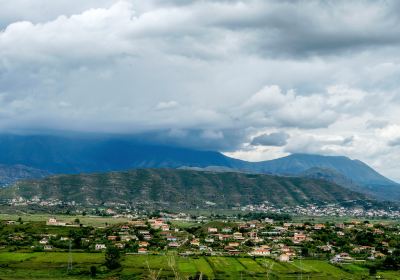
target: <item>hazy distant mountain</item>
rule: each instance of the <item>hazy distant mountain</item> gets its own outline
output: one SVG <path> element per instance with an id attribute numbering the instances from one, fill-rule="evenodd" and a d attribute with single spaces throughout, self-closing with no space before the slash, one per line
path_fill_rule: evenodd
<path id="1" fill-rule="evenodd" d="M 222 166 L 235 168 L 242 165 L 242 161 L 227 157 L 218 152 L 208 151 L 199 151 L 191 149 L 145 144 L 135 141 L 129 138 L 119 137 L 70 137 L 48 136 L 26 136 L 4 135 L 0 137 L 0 164 L 12 165 L 19 164 L 55 173 L 72 173 L 113 171 L 124 170 L 135 168 L 159 168 L 163 167 L 176 168 L 184 166 L 193 167 Z"/>
<path id="2" fill-rule="evenodd" d="M 15 186 L 0 190 L 0 198 L 14 198 L 18 197 L 31 198 L 35 196 L 45 199 L 59 199 L 63 201 L 75 201 L 79 203 L 100 205 L 107 202 L 135 203 L 144 206 L 154 207 L 156 205 L 171 208 L 206 208 L 212 205 L 217 208 L 228 208 L 239 205 L 256 204 L 267 201 L 278 207 L 303 205 L 310 203 L 322 204 L 327 203 L 341 203 L 355 200 L 362 204 L 364 199 L 368 199 L 365 195 L 353 192 L 330 182 L 312 179 L 296 177 L 283 177 L 260 174 L 250 174 L 234 172 L 209 172 L 188 170 L 166 169 L 137 169 L 132 171 L 92 174 L 68 175 L 59 175 L 37 180 L 27 180 L 18 182 Z"/>
<path id="3" fill-rule="evenodd" d="M 137 168 L 180 168 L 202 170 L 225 171 L 239 171 L 251 173 L 261 173 L 290 176 L 303 176 L 328 180 L 350 189 L 364 192 L 383 199 L 400 200 L 400 185 L 386 178 L 359 160 L 352 160 L 346 157 L 296 154 L 274 160 L 259 162 L 248 162 L 231 158 L 215 151 L 202 151 L 185 148 L 145 144 L 126 137 L 78 137 L 1 135 L 0 140 L 0 164 L 9 166 L 22 165 L 56 174 L 63 173 L 69 174 L 95 172 L 119 171 Z"/>
<path id="4" fill-rule="evenodd" d="M 6 165 L 0 164 L 0 187 L 2 186 L 6 186 L 14 183 L 15 181 L 23 179 L 36 178 L 42 178 L 51 174 L 49 172 L 22 165 Z"/>
<path id="5" fill-rule="evenodd" d="M 364 163 L 358 160 L 352 160 L 343 156 L 327 156 L 303 154 L 294 154 L 289 156 L 269 161 L 260 162 L 255 165 L 257 170 L 264 173 L 283 174 L 299 174 L 311 168 L 315 167 L 324 168 L 336 171 L 350 179 L 356 183 L 361 184 L 391 184 L 395 183 L 380 174 Z"/>
<path id="6" fill-rule="evenodd" d="M 307 176 L 305 177 L 324 179 L 337 183 L 350 189 L 370 194 L 382 199 L 396 200 L 400 200 L 400 185 L 392 181 L 380 174 L 364 163 L 358 160 L 352 160 L 343 156 L 328 156 L 299 154 L 294 154 L 289 156 L 273 160 L 256 163 L 254 170 L 263 173 L 298 176 Z"/>

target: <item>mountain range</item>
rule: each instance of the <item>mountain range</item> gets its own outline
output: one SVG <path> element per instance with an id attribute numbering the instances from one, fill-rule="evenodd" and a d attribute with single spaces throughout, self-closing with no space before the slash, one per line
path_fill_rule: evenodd
<path id="1" fill-rule="evenodd" d="M 0 183 L 10 184 L 22 178 L 40 178 L 49 174 L 72 174 L 119 171 L 142 168 L 177 168 L 216 171 L 232 171 L 287 176 L 294 176 L 329 181 L 351 190 L 371 195 L 379 199 L 394 200 L 400 200 L 400 185 L 386 178 L 361 161 L 341 156 L 329 156 L 302 154 L 294 154 L 278 159 L 259 162 L 249 162 L 228 157 L 219 152 L 198 150 L 187 148 L 166 146 L 144 143 L 128 137 L 68 136 L 52 136 L 36 135 L 32 136 L 20 135 L 0 135 L 0 175 L 4 174 Z M 12 167 L 25 176 L 15 175 L 19 172 L 5 172 Z"/>

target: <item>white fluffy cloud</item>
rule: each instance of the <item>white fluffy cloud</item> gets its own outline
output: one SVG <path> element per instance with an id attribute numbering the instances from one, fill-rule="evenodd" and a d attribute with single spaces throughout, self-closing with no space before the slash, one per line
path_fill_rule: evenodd
<path id="1" fill-rule="evenodd" d="M 363 160 L 395 179 L 399 179 L 397 159 L 400 155 L 400 116 L 398 112 L 400 105 L 399 8 L 398 1 L 311 1 L 183 1 L 89 0 L 82 3 L 64 0 L 12 1 L 0 0 L 0 128 L 2 132 L 24 131 L 31 132 L 56 130 L 139 134 L 144 138 L 162 142 L 225 151 L 234 156 L 252 160 L 268 159 L 294 152 L 341 154 Z M 270 146 L 251 145 L 252 140 L 263 135 Z M 277 132 L 291 137 L 276 137 Z"/>

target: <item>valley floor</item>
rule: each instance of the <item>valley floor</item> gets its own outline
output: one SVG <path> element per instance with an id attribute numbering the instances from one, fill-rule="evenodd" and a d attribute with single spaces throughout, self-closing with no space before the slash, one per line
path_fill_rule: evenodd
<path id="1" fill-rule="evenodd" d="M 32 253 L 14 252 L 0 252 L 0 279 L 6 280 L 27 279 L 39 279 L 44 280 L 63 279 L 67 280 L 80 279 L 108 279 L 112 280 L 137 279 L 322 279 L 376 279 L 368 275 L 368 270 L 361 265 L 353 264 L 338 266 L 332 265 L 326 261 L 316 260 L 296 260 L 292 262 L 284 263 L 267 258 L 203 256 L 195 257 L 183 257 L 175 255 L 125 255 L 122 260 L 122 267 L 113 271 L 107 270 L 104 266 L 104 253 L 71 253 L 72 261 L 72 270 L 68 272 L 68 261 L 70 257 L 69 253 L 59 252 L 36 252 Z M 382 279 L 400 279 L 400 271 L 378 271 L 376 275 Z M 97 271 L 96 278 L 90 276 L 90 266 L 95 266 Z"/>

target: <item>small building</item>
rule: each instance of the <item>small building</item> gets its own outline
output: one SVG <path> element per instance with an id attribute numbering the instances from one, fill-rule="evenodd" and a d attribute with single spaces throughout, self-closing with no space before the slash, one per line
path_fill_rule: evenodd
<path id="1" fill-rule="evenodd" d="M 232 229 L 229 227 L 224 227 L 222 230 L 223 233 L 228 233 L 232 232 Z"/>
<path id="2" fill-rule="evenodd" d="M 214 227 L 209 227 L 208 229 L 208 233 L 217 233 L 218 231 L 218 229 Z"/>
<path id="3" fill-rule="evenodd" d="M 139 248 L 138 251 L 139 254 L 147 254 L 147 252 L 148 252 L 146 248 Z"/>
<path id="4" fill-rule="evenodd" d="M 122 231 L 128 231 L 130 229 L 128 225 L 122 225 L 121 228 Z"/>
<path id="5" fill-rule="evenodd" d="M 49 240 L 46 238 L 44 238 L 40 240 L 39 243 L 43 245 L 48 244 Z"/>
<path id="6" fill-rule="evenodd" d="M 170 242 L 168 245 L 169 247 L 176 248 L 180 246 L 179 243 L 175 242 Z"/>
<path id="7" fill-rule="evenodd" d="M 204 245 L 200 245 L 199 248 L 200 251 L 204 251 L 208 249 L 208 247 Z"/>
<path id="8" fill-rule="evenodd" d="M 294 233 L 293 240 L 294 243 L 299 243 L 305 241 L 307 237 L 305 234 L 301 233 Z"/>
<path id="9" fill-rule="evenodd" d="M 50 217 L 46 223 L 46 225 L 58 225 L 58 222 L 56 218 L 52 217 L 51 219 Z"/>
<path id="10" fill-rule="evenodd" d="M 117 243 L 116 242 L 115 247 L 119 249 L 124 249 L 125 248 L 125 244 L 121 243 Z"/>
<path id="11" fill-rule="evenodd" d="M 269 224 L 273 224 L 274 222 L 274 220 L 269 218 L 265 218 L 264 221 L 265 223 Z"/>
<path id="12" fill-rule="evenodd" d="M 341 263 L 352 262 L 353 260 L 353 258 L 347 253 L 341 253 L 336 255 L 329 261 L 332 263 Z"/>
<path id="13" fill-rule="evenodd" d="M 161 230 L 164 231 L 169 231 L 170 229 L 169 225 L 168 224 L 164 224 L 161 226 Z"/>
<path id="14" fill-rule="evenodd" d="M 106 245 L 104 244 L 95 244 L 95 250 L 102 250 L 106 249 Z"/>
<path id="15" fill-rule="evenodd" d="M 257 256 L 269 256 L 271 252 L 271 250 L 267 248 L 255 248 L 250 254 L 250 255 Z"/>
<path id="16" fill-rule="evenodd" d="M 177 241 L 177 238 L 174 236 L 167 236 L 167 241 L 173 241 L 173 242 Z"/>
<path id="17" fill-rule="evenodd" d="M 240 232 L 237 232 L 233 233 L 233 238 L 237 240 L 243 240 L 244 238 L 242 233 Z"/>
<path id="18" fill-rule="evenodd" d="M 315 230 L 319 230 L 324 229 L 326 228 L 325 224 L 315 224 L 314 227 Z"/>
<path id="19" fill-rule="evenodd" d="M 143 239 L 146 240 L 151 240 L 152 236 L 149 234 L 145 234 L 147 235 L 143 235 Z"/>
<path id="20" fill-rule="evenodd" d="M 146 228 L 147 226 L 144 221 L 140 220 L 136 220 L 134 221 L 129 221 L 128 223 L 133 226 L 137 228 Z"/>
<path id="21" fill-rule="evenodd" d="M 120 235 L 121 241 L 126 242 L 128 242 L 132 240 L 136 240 L 139 239 L 135 236 L 137 235 L 121 235 L 121 237 Z"/>
<path id="22" fill-rule="evenodd" d="M 290 261 L 290 257 L 289 255 L 284 253 L 285 254 L 281 254 L 279 257 L 279 261 L 282 262 L 288 262 Z"/>
<path id="23" fill-rule="evenodd" d="M 53 226 L 64 226 L 68 225 L 64 222 L 58 221 L 56 218 L 52 217 L 51 219 L 50 217 L 46 223 L 46 225 Z"/>
<path id="24" fill-rule="evenodd" d="M 252 239 L 257 239 L 258 237 L 257 232 L 256 231 L 252 231 L 249 233 L 249 237 Z"/>

